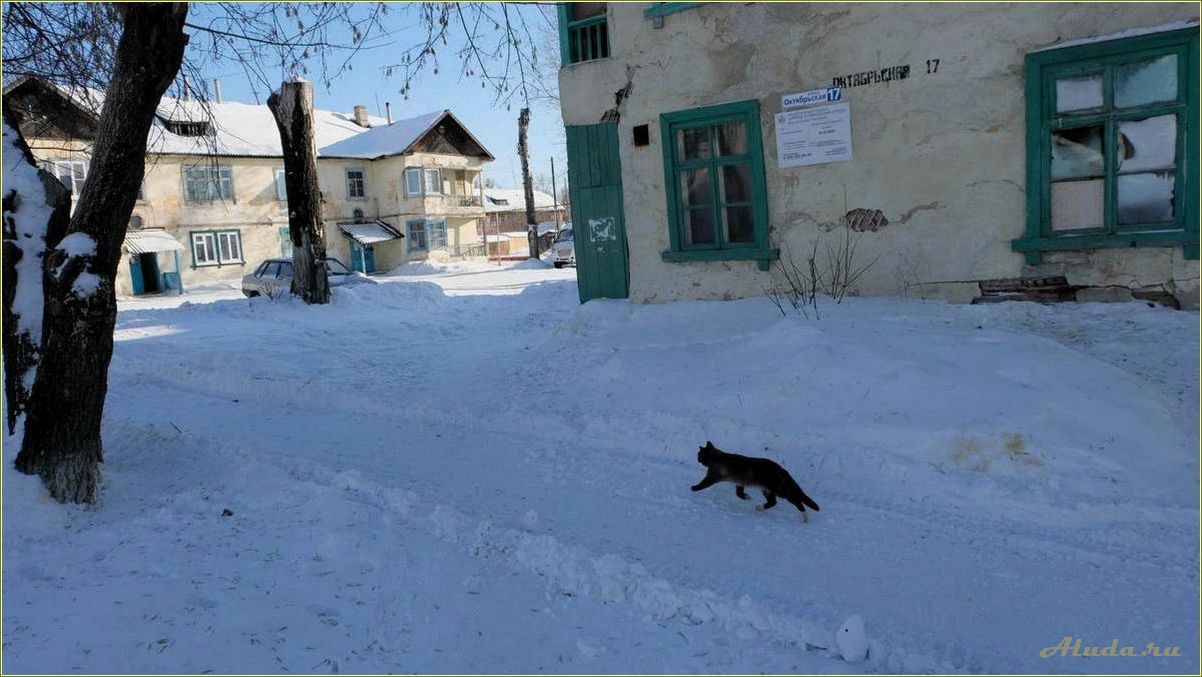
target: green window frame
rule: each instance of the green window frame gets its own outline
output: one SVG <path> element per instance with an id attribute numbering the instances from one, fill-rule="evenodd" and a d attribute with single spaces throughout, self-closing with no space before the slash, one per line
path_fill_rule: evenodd
<path id="1" fill-rule="evenodd" d="M 667 15 L 701 6 L 705 2 L 652 2 L 644 11 L 645 18 L 650 19 L 661 18 Z"/>
<path id="2" fill-rule="evenodd" d="M 425 220 L 411 220 L 406 222 L 407 232 L 407 251 L 410 252 L 428 250 L 427 241 L 426 223 Z"/>
<path id="3" fill-rule="evenodd" d="M 563 66 L 610 57 L 609 35 L 607 17 L 609 8 L 607 3 L 597 3 L 604 5 L 604 9 L 600 14 L 582 19 L 574 19 L 572 5 L 577 3 L 562 2 L 557 5 L 561 60 Z"/>
<path id="4" fill-rule="evenodd" d="M 669 113 L 661 115 L 661 141 L 664 165 L 670 249 L 662 253 L 663 260 L 673 262 L 728 260 L 756 260 L 761 270 L 767 270 L 771 261 L 779 258 L 779 249 L 769 247 L 768 207 L 758 100 L 748 100 Z M 690 141 L 692 150 L 685 149 Z"/>
<path id="5" fill-rule="evenodd" d="M 1025 236 L 1012 241 L 1012 249 L 1025 255 L 1028 265 L 1039 264 L 1044 252 L 1116 247 L 1181 246 L 1187 259 L 1198 260 L 1198 198 L 1199 35 L 1197 27 L 1035 52 L 1026 56 L 1027 210 Z M 1147 71 L 1176 62 L 1175 95 L 1149 96 L 1140 101 L 1131 85 L 1144 65 Z M 1053 229 L 1054 190 L 1060 191 L 1065 218 Z M 1082 219 L 1082 213 L 1100 201 L 1100 217 Z M 1155 142 L 1173 128 L 1172 145 Z M 1144 201 L 1123 199 L 1127 195 L 1137 195 L 1136 187 L 1144 191 Z M 1165 212 L 1165 198 L 1172 213 Z"/>
<path id="6" fill-rule="evenodd" d="M 191 203 L 221 200 L 234 201 L 234 194 L 232 176 L 232 168 L 228 166 L 215 166 L 211 164 L 192 164 L 182 166 L 182 177 L 184 188 L 185 201 Z"/>

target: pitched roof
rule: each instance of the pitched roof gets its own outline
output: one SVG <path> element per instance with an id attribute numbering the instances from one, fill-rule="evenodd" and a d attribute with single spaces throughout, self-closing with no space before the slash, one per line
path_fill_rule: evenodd
<path id="1" fill-rule="evenodd" d="M 272 157 L 283 157 L 279 134 L 272 114 L 266 105 L 231 102 L 215 103 L 162 97 L 148 140 L 148 152 L 166 154 Z M 390 126 L 385 118 L 368 116 L 369 129 L 355 123 L 352 114 L 320 109 L 314 109 L 314 133 L 318 156 L 372 159 L 404 153 L 444 118 L 451 118 L 479 145 L 490 160 L 494 158 L 447 109 L 396 121 Z M 104 102 L 104 91 L 88 88 L 65 89 L 33 78 L 23 78 L 5 87 L 5 94 L 30 81 L 46 85 L 92 117 L 98 117 Z M 208 133 L 201 135 L 180 134 L 173 131 L 189 125 L 205 125 Z"/>
<path id="2" fill-rule="evenodd" d="M 486 213 L 514 211 L 524 211 L 525 207 L 524 190 L 512 189 L 483 188 L 484 198 L 483 205 Z M 555 202 L 552 196 L 542 191 L 533 190 L 535 210 L 549 210 L 554 208 Z M 560 209 L 565 205 L 559 204 Z"/>

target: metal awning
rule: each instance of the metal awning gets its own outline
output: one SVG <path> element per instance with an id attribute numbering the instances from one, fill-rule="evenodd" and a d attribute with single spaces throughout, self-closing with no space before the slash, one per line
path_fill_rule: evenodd
<path id="1" fill-rule="evenodd" d="M 404 237 L 405 236 L 385 221 L 376 220 L 358 223 L 339 223 L 339 228 L 348 236 L 363 246 L 367 246 Z"/>
<path id="2" fill-rule="evenodd" d="M 149 230 L 147 231 L 133 231 L 127 232 L 124 242 L 124 247 L 127 252 L 134 254 L 139 254 L 172 251 L 185 251 L 185 247 L 171 235 L 162 230 Z"/>

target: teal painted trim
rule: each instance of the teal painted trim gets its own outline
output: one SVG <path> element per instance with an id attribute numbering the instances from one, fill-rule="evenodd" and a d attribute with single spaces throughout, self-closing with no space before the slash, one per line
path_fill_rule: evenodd
<path id="1" fill-rule="evenodd" d="M 184 287 L 182 279 L 182 273 L 180 267 L 179 250 L 174 250 L 173 252 L 174 256 L 175 270 L 177 274 L 178 282 L 178 295 L 183 295 L 184 291 Z"/>
<path id="2" fill-rule="evenodd" d="M 1019 238 L 1012 240 L 1012 250 L 1022 252 L 1063 251 L 1084 249 L 1161 246 L 1198 246 L 1197 234 L 1188 235 L 1183 231 L 1160 231 L 1117 234 L 1106 234 L 1054 237 Z"/>
<path id="3" fill-rule="evenodd" d="M 701 2 L 653 2 L 644 12 L 645 18 L 663 17 L 675 13 L 695 8 L 707 3 Z"/>
<path id="4" fill-rule="evenodd" d="M 1199 183 L 1198 170 L 1198 28 L 1194 27 L 1032 53 L 1025 58 L 1026 84 L 1027 201 L 1025 236 L 1012 241 L 1012 250 L 1024 253 L 1027 265 L 1040 264 L 1041 252 L 1112 247 L 1149 246 L 1183 246 L 1187 259 L 1197 259 Z M 1178 148 L 1175 173 L 1177 177 L 1176 194 L 1184 198 L 1175 201 L 1174 220 L 1167 226 L 1181 230 L 1142 232 L 1118 232 L 1116 151 L 1119 122 L 1158 114 L 1175 114 L 1178 120 Z M 1050 136 L 1053 130 L 1090 125 L 1104 126 L 1103 148 L 1106 159 L 1104 218 L 1099 232 L 1082 235 L 1051 232 Z M 1114 66 L 1169 54 L 1178 55 L 1178 100 L 1119 110 L 1114 108 Z M 1084 73 L 1096 73 L 1102 76 L 1103 106 L 1080 113 L 1056 113 L 1055 78 Z"/>
<path id="5" fill-rule="evenodd" d="M 665 251 L 661 252 L 662 261 L 675 263 L 742 260 L 754 260 L 758 262 L 760 270 L 768 270 L 771 262 L 779 259 L 780 252 L 778 248 L 758 248 L 754 249 L 716 249 L 691 251 Z"/>
<path id="6" fill-rule="evenodd" d="M 569 35 L 570 11 L 569 3 L 562 2 L 557 4 L 558 31 L 561 63 L 561 67 L 571 64 L 570 58 Z"/>
<path id="7" fill-rule="evenodd" d="M 662 114 L 660 141 L 663 155 L 669 232 L 669 253 L 682 253 L 752 251 L 769 251 L 769 218 L 759 100 L 746 100 Z M 702 166 L 710 167 L 716 235 L 716 244 L 685 246 L 680 189 L 677 180 L 677 173 L 683 169 Z M 718 198 L 721 172 L 715 170 L 723 164 L 749 164 L 751 171 L 751 201 L 755 239 L 754 243 L 726 243 L 722 231 L 720 210 L 726 206 L 737 206 L 737 203 L 722 203 Z M 747 126 L 747 151 L 746 155 L 719 157 L 712 155 L 708 160 L 683 162 L 676 155 L 675 133 L 680 129 L 691 127 L 709 127 L 729 121 L 741 121 Z M 723 260 L 731 257 L 718 256 L 713 258 L 696 258 L 679 260 Z M 715 142 L 711 134 L 710 143 Z"/>

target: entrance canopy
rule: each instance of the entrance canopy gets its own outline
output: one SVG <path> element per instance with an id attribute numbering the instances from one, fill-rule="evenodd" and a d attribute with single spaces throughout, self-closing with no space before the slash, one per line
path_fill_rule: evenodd
<path id="1" fill-rule="evenodd" d="M 124 242 L 124 247 L 128 253 L 137 254 L 173 251 L 185 251 L 184 246 L 171 235 L 161 230 L 151 230 L 147 231 L 132 231 L 127 233 Z"/>
<path id="2" fill-rule="evenodd" d="M 374 220 L 369 222 L 357 223 L 339 223 L 339 227 L 343 232 L 362 246 L 368 246 L 387 241 L 403 238 L 404 235 L 382 220 Z"/>

